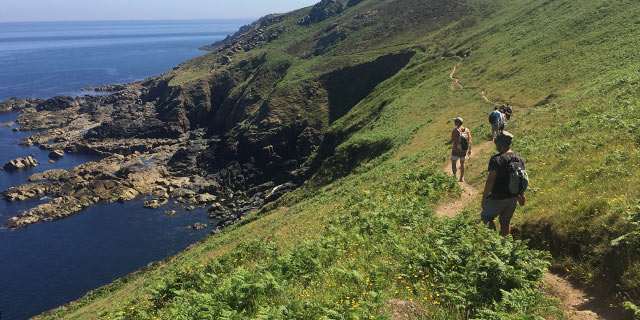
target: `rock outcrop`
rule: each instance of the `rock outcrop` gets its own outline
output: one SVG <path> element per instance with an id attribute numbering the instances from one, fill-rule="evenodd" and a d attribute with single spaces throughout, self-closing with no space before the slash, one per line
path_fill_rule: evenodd
<path id="1" fill-rule="evenodd" d="M 269 27 L 282 21 L 284 15 L 274 14 L 270 14 L 259 19 L 251 24 L 243 26 L 234 34 L 222 40 L 207 46 L 201 47 L 200 50 L 213 51 L 225 51 L 229 50 L 233 52 L 248 51 L 258 46 L 263 42 L 267 41 L 270 42 L 275 40 L 287 30 L 282 26 L 271 28 Z"/>
<path id="2" fill-rule="evenodd" d="M 39 165 L 39 164 L 37 160 L 31 156 L 26 156 L 28 157 L 14 159 L 5 164 L 3 167 L 4 170 L 15 170 L 29 168 L 34 167 Z"/>
<path id="3" fill-rule="evenodd" d="M 299 25 L 307 25 L 325 20 L 335 15 L 339 14 L 343 12 L 345 8 L 345 4 L 337 0 L 322 0 L 312 7 L 308 15 L 299 21 Z"/>

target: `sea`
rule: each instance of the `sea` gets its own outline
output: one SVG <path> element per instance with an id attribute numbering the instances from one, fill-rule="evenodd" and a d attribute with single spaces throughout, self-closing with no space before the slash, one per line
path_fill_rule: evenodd
<path id="1" fill-rule="evenodd" d="M 0 320 L 26 319 L 79 298 L 88 292 L 152 263 L 176 254 L 207 236 L 211 231 L 211 225 L 205 230 L 194 230 L 188 227 L 196 223 L 209 223 L 204 208 L 188 211 L 176 204 L 169 204 L 157 210 L 144 209 L 142 204 L 144 197 L 126 203 L 99 204 L 59 221 L 37 224 L 17 230 L 0 229 Z M 148 77 L 162 74 L 182 62 L 206 53 L 197 49 L 222 39 L 251 20 L 199 20 L 195 21 L 115 21 L 0 23 L 0 101 L 12 97 L 31 97 L 46 98 L 59 95 L 75 96 L 93 93 L 82 90 L 83 88 L 142 80 Z M 25 183 L 30 175 L 50 169 L 69 169 L 89 161 L 100 161 L 100 156 L 81 154 L 69 154 L 53 164 L 48 163 L 48 151 L 33 147 L 21 147 L 17 143 L 34 132 L 14 131 L 15 126 L 0 127 L 0 166 L 12 159 L 32 155 L 41 163 L 35 168 L 19 171 L 0 171 L 0 190 Z M 25 202 L 8 202 L 0 200 L 0 227 L 9 218 L 51 199 L 44 198 Z M 19 112 L 0 113 L 0 123 L 17 120 Z M 172 209 L 178 212 L 169 218 L 164 212 Z"/>

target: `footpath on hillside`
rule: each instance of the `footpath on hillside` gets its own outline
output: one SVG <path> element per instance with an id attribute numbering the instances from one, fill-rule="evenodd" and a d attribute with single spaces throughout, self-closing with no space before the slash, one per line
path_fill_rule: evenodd
<path id="1" fill-rule="evenodd" d="M 574 286 L 570 282 L 559 275 L 547 272 L 545 276 L 544 289 L 548 294 L 555 297 L 560 300 L 563 308 L 571 320 L 601 320 L 618 319 L 617 315 L 606 315 L 601 312 L 598 313 L 595 306 L 602 303 L 582 290 Z M 466 182 L 459 182 L 462 189 L 462 193 L 460 197 L 439 205 L 435 211 L 437 216 L 442 217 L 455 217 L 457 213 L 466 208 L 471 201 L 479 201 L 479 196 L 480 192 L 475 188 Z M 449 76 L 453 83 L 453 88 L 466 89 L 459 79 L 454 76 L 462 62 L 455 66 Z M 490 140 L 475 146 L 472 150 L 472 156 L 479 154 L 483 151 L 493 146 Z M 495 105 L 499 105 L 487 97 L 484 89 L 480 93 L 484 101 Z M 451 162 L 444 167 L 445 172 L 452 174 Z"/>

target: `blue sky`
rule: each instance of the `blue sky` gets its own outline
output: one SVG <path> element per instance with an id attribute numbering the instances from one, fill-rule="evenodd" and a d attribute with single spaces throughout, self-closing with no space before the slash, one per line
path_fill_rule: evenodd
<path id="1" fill-rule="evenodd" d="M 58 21 L 81 20 L 136 20 L 159 19 L 211 19 L 234 18 L 255 18 L 270 13 L 286 12 L 319 2 L 319 0 L 0 0 L 0 22 L 27 21 Z"/>

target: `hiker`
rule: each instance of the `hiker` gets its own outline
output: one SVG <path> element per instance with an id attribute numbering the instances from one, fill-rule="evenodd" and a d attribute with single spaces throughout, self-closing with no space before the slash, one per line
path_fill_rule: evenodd
<path id="1" fill-rule="evenodd" d="M 503 106 L 502 105 L 499 109 L 501 116 L 500 114 L 499 123 L 499 130 L 500 132 L 504 131 L 507 122 L 506 115 L 506 108 Z"/>
<path id="2" fill-rule="evenodd" d="M 505 114 L 504 112 L 507 121 L 509 121 L 511 117 L 513 110 L 509 103 L 507 103 L 505 107 Z"/>
<path id="3" fill-rule="evenodd" d="M 482 209 L 481 218 L 484 224 L 488 224 L 489 229 L 496 230 L 494 219 L 499 216 L 500 230 L 500 235 L 505 236 L 511 233 L 510 223 L 518 203 L 523 207 L 526 201 L 525 192 L 528 185 L 528 177 L 526 173 L 523 159 L 516 153 L 510 149 L 513 139 L 513 135 L 505 131 L 496 136 L 495 142 L 496 148 L 499 153 L 490 158 L 488 168 L 489 174 L 486 181 L 481 204 Z"/>
<path id="4" fill-rule="evenodd" d="M 460 116 L 453 119 L 456 128 L 452 130 L 451 138 L 445 145 L 453 144 L 451 156 L 452 168 L 453 175 L 456 176 L 457 172 L 457 161 L 460 160 L 460 176 L 459 181 L 464 183 L 465 161 L 467 155 L 471 156 L 471 137 L 470 130 L 463 126 L 463 120 Z"/>
<path id="5" fill-rule="evenodd" d="M 502 116 L 501 112 L 498 110 L 498 106 L 494 106 L 494 111 L 492 111 L 489 116 L 489 121 L 491 125 L 492 129 L 492 140 L 496 140 L 495 139 L 497 135 L 500 130 L 500 120 Z"/>

